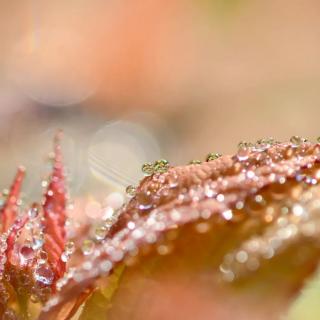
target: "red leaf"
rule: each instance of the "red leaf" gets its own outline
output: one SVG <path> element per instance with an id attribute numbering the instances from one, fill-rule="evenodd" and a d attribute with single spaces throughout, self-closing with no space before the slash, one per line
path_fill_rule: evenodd
<path id="1" fill-rule="evenodd" d="M 1 211 L 2 223 L 2 232 L 6 232 L 11 226 L 14 222 L 16 218 L 18 209 L 17 202 L 18 201 L 21 187 L 25 174 L 25 170 L 23 167 L 19 167 L 16 176 L 12 185 L 7 199 L 5 204 Z"/>
<path id="2" fill-rule="evenodd" d="M 67 265 L 61 259 L 61 255 L 64 250 L 66 239 L 65 223 L 66 219 L 66 202 L 65 185 L 62 161 L 61 148 L 60 142 L 61 136 L 60 131 L 55 138 L 55 152 L 54 165 L 50 183 L 45 194 L 45 199 L 43 204 L 45 223 L 45 243 L 44 248 L 48 254 L 49 262 L 55 273 L 56 278 L 61 277 L 65 271 Z"/>
<path id="3" fill-rule="evenodd" d="M 12 230 L 9 234 L 7 240 L 7 249 L 6 254 L 8 259 L 6 260 L 9 262 L 10 262 L 10 258 L 13 251 L 15 242 L 16 242 L 16 238 L 19 232 L 24 226 L 29 219 L 27 215 L 26 215 L 21 218 L 16 219 L 12 226 Z"/>

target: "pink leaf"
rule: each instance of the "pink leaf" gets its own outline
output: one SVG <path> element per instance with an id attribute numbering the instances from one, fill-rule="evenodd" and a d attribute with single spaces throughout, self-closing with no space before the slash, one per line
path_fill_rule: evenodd
<path id="1" fill-rule="evenodd" d="M 9 229 L 14 222 L 16 218 L 18 209 L 17 200 L 18 202 L 21 187 L 25 174 L 25 170 L 23 167 L 19 167 L 16 176 L 12 185 L 7 199 L 1 211 L 2 227 L 2 231 L 5 232 Z"/>
<path id="2" fill-rule="evenodd" d="M 7 240 L 7 249 L 6 253 L 8 260 L 7 260 L 9 263 L 11 255 L 13 251 L 15 242 L 19 232 L 25 225 L 29 218 L 26 214 L 23 218 L 19 218 L 13 223 L 11 232 L 9 234 Z"/>
<path id="3" fill-rule="evenodd" d="M 66 200 L 65 185 L 62 161 L 61 148 L 60 142 L 61 136 L 61 131 L 56 135 L 55 142 L 55 150 L 54 165 L 50 183 L 45 194 L 45 199 L 43 205 L 45 222 L 44 220 L 45 228 L 45 249 L 48 254 L 50 264 L 54 271 L 57 278 L 61 277 L 65 271 L 66 267 L 65 263 L 61 259 L 61 254 L 63 253 L 66 240 L 65 222 L 66 220 Z"/>

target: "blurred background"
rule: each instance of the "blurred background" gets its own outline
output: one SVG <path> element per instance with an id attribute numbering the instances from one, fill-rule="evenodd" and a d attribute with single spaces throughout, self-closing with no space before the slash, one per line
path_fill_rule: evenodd
<path id="1" fill-rule="evenodd" d="M 315 140 L 320 133 L 318 122 L 320 95 L 320 24 L 319 20 L 320 2 L 315 0 L 268 0 L 139 0 L 135 1 L 113 0 L 82 0 L 56 1 L 24 0 L 18 1 L 0 0 L 0 166 L 1 174 L 0 187 L 5 188 L 10 183 L 16 166 L 22 164 L 27 167 L 28 173 L 25 189 L 25 197 L 41 197 L 41 182 L 49 171 L 47 158 L 51 148 L 52 137 L 59 127 L 65 131 L 63 146 L 72 198 L 86 199 L 86 214 L 93 216 L 99 213 L 101 200 L 118 207 L 124 200 L 123 191 L 127 185 L 136 183 L 142 177 L 141 164 L 160 158 L 168 158 L 172 164 L 183 164 L 192 159 L 204 159 L 208 152 L 233 153 L 239 140 L 251 141 L 270 136 L 284 141 L 293 135 L 301 135 Z M 320 314 L 317 308 L 320 290 L 316 280 L 300 299 L 292 312 L 290 319 L 319 319 Z"/>

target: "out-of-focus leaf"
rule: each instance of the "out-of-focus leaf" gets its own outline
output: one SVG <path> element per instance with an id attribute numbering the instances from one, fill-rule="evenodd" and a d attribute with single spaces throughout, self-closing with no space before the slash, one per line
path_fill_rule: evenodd
<path id="1" fill-rule="evenodd" d="M 53 314 L 81 288 L 106 274 L 106 281 L 110 280 L 116 267 L 125 264 L 126 268 L 117 282 L 117 289 L 106 297 L 102 285 L 88 302 L 84 320 L 90 320 L 92 315 L 110 320 L 138 320 L 173 319 L 178 320 L 211 319 L 264 320 L 277 319 L 285 313 L 308 277 L 314 273 L 320 258 L 320 186 L 319 144 L 302 143 L 297 147 L 295 137 L 293 145 L 272 143 L 268 149 L 261 141 L 252 152 L 245 147 L 236 157 L 225 156 L 211 162 L 169 169 L 167 173 L 146 178 L 138 187 L 136 194 L 124 210 L 106 242 L 96 248 L 98 256 L 89 262 L 96 267 L 95 272 L 83 268 L 78 270 L 81 281 L 70 281 L 60 296 L 60 300 L 49 312 Z M 99 267 L 102 261 L 109 261 L 108 271 Z"/>
<path id="2" fill-rule="evenodd" d="M 79 320 L 85 320 L 106 319 L 107 310 L 111 307 L 112 298 L 116 291 L 118 287 L 121 280 L 121 277 L 125 269 L 125 265 L 121 265 L 116 268 L 105 284 L 97 289 L 92 295 L 85 303 L 84 307 Z"/>

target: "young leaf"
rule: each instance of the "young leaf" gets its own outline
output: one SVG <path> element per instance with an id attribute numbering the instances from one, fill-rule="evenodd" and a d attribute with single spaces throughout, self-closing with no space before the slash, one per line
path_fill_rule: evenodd
<path id="1" fill-rule="evenodd" d="M 15 220 L 17 216 L 17 211 L 18 209 L 17 202 L 19 199 L 20 191 L 21 187 L 25 174 L 25 170 L 23 167 L 19 167 L 17 172 L 13 183 L 11 187 L 6 201 L 1 211 L 2 231 L 2 232 L 6 232 L 11 226 Z"/>
<path id="2" fill-rule="evenodd" d="M 55 152 L 53 170 L 50 183 L 49 184 L 45 196 L 43 207 L 45 222 L 44 220 L 45 230 L 45 243 L 44 247 L 48 255 L 50 264 L 54 271 L 56 278 L 61 277 L 65 271 L 66 265 L 61 259 L 61 254 L 63 253 L 66 240 L 65 222 L 66 220 L 66 194 L 64 176 L 60 141 L 61 133 L 56 136 L 55 143 Z"/>

